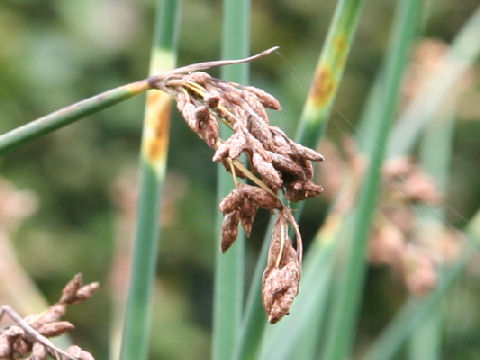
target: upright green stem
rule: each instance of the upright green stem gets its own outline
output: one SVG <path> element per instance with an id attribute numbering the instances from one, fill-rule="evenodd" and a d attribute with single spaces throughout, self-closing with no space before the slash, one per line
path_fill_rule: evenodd
<path id="1" fill-rule="evenodd" d="M 420 163 L 423 169 L 434 181 L 442 195 L 447 187 L 447 178 L 451 155 L 453 135 L 453 127 L 455 116 L 453 101 L 442 104 L 444 105 L 434 119 L 427 124 L 426 131 L 421 142 L 420 157 Z M 437 305 L 428 318 L 411 334 L 408 345 L 409 355 L 409 360 L 432 360 L 440 358 L 443 314 L 440 307 Z M 438 233 L 443 230 L 444 222 L 442 209 L 434 206 L 425 206 L 420 209 L 418 232 L 420 238 L 429 237 L 429 233 Z"/>
<path id="2" fill-rule="evenodd" d="M 244 238 L 243 233 L 239 233 L 236 243 L 223 255 L 220 251 L 220 236 L 215 245 L 216 261 L 214 299 L 213 339 L 213 360 L 232 359 L 242 316 L 244 295 Z M 249 50 L 250 28 L 250 0 L 224 0 L 223 19 L 222 58 L 239 58 L 247 56 Z M 246 83 L 248 82 L 248 63 L 223 67 L 221 73 L 224 80 Z M 217 197 L 219 202 L 235 187 L 231 176 L 219 165 L 218 172 L 218 186 Z M 217 234 L 220 234 L 222 215 L 217 213 Z M 220 133 L 223 138 L 229 137 L 228 129 L 222 127 Z"/>
<path id="3" fill-rule="evenodd" d="M 147 94 L 146 108 L 140 162 L 141 173 L 140 194 L 138 202 L 138 214 L 134 255 L 127 306 L 121 354 L 121 359 L 125 360 L 136 359 L 147 359 L 150 339 L 151 311 L 151 301 L 154 284 L 157 251 L 158 247 L 159 230 L 158 219 L 166 166 L 170 117 L 170 100 L 167 94 L 154 90 Z M 155 34 L 151 60 L 150 73 L 154 74 L 173 69 L 175 65 L 178 34 L 180 18 L 181 1 L 175 0 L 158 1 L 155 22 Z"/>
<path id="4" fill-rule="evenodd" d="M 417 328 L 413 330 L 409 338 L 408 347 L 408 360 L 435 360 L 441 358 L 441 335 L 442 327 L 441 327 L 443 318 L 438 305 L 437 303 L 431 311 L 431 312 L 421 324 Z"/>
<path id="5" fill-rule="evenodd" d="M 296 138 L 298 142 L 310 147 L 315 147 L 320 139 L 323 135 L 326 129 L 328 117 L 340 82 L 344 71 L 346 61 L 356 30 L 356 25 L 360 16 L 363 0 L 339 0 L 334 17 L 328 31 L 327 38 L 320 55 L 317 64 L 314 80 L 311 86 L 307 100 L 303 109 Z"/>
<path id="6" fill-rule="evenodd" d="M 263 242 L 261 251 L 256 264 L 246 300 L 245 313 L 236 346 L 235 356 L 234 360 L 247 359 L 255 359 L 258 354 L 260 345 L 262 341 L 262 335 L 264 330 L 266 319 L 262 303 L 261 294 L 261 288 L 263 272 L 266 265 L 270 244 L 267 238 Z M 273 221 L 271 221 L 266 231 L 267 234 L 271 234 Z"/>
<path id="7" fill-rule="evenodd" d="M 360 303 L 365 271 L 365 251 L 377 198 L 380 179 L 380 170 L 387 139 L 396 107 L 400 81 L 405 65 L 410 45 L 414 37 L 420 18 L 422 1 L 416 0 L 407 0 L 399 2 L 398 18 L 397 16 L 391 38 L 391 47 L 387 56 L 385 76 L 385 82 L 382 87 L 384 92 L 384 101 L 380 103 L 381 109 L 379 113 L 378 126 L 372 135 L 375 139 L 376 149 L 368 154 L 370 162 L 360 194 L 359 204 L 355 214 L 354 234 L 346 255 L 344 274 L 340 279 L 336 301 L 335 302 L 324 355 L 321 359 L 332 360 L 345 359 L 350 354 L 357 315 Z"/>

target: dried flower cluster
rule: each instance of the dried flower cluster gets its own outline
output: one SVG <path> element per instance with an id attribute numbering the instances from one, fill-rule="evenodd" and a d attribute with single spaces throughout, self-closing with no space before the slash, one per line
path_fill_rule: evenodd
<path id="1" fill-rule="evenodd" d="M 62 296 L 58 302 L 40 314 L 36 315 L 32 315 L 22 318 L 8 306 L 3 306 L 0 311 L 0 319 L 5 313 L 16 323 L 0 331 L 0 359 L 29 359 L 42 360 L 51 357 L 60 360 L 94 360 L 93 356 L 88 352 L 75 345 L 71 346 L 65 351 L 61 350 L 47 339 L 67 332 L 73 329 L 74 325 L 66 321 L 61 321 L 61 319 L 66 313 L 67 305 L 72 305 L 79 304 L 89 298 L 98 290 L 99 286 L 97 282 L 82 286 L 82 274 L 77 274 L 65 287 L 62 292 Z"/>
<path id="2" fill-rule="evenodd" d="M 256 211 L 260 208 L 278 212 L 279 216 L 273 231 L 268 264 L 263 277 L 263 302 L 271 323 L 277 322 L 283 315 L 288 314 L 293 299 L 298 292 L 301 269 L 301 240 L 297 225 L 288 206 L 282 203 L 277 194 L 282 191 L 287 200 L 295 202 L 316 196 L 324 190 L 312 182 L 313 174 L 312 162 L 324 161 L 324 157 L 315 151 L 294 142 L 278 127 L 270 125 L 266 109 L 280 110 L 281 106 L 277 99 L 263 90 L 231 82 L 227 82 L 211 77 L 208 73 L 198 71 L 212 66 L 227 64 L 231 62 L 217 62 L 213 63 L 196 64 L 178 69 L 152 81 L 153 86 L 168 93 L 177 101 L 177 106 L 191 130 L 198 134 L 214 151 L 213 162 L 221 162 L 234 178 L 236 186 L 218 206 L 224 215 L 222 230 L 221 250 L 225 252 L 233 243 L 237 237 L 238 225 L 242 225 L 247 236 L 250 235 Z M 229 138 L 224 140 L 219 137 L 219 125 L 221 121 L 234 131 Z M 295 230 L 297 249 L 295 250 L 288 236 L 289 225 Z M 237 178 L 249 179 L 255 185 L 248 185 L 237 182 Z M 256 56 L 241 61 L 248 61 L 268 53 L 268 51 Z"/>
<path id="3" fill-rule="evenodd" d="M 384 198 L 392 203 L 400 200 L 412 203 L 420 203 L 434 205 L 438 205 L 441 200 L 441 196 L 432 178 L 423 172 L 420 168 L 407 158 L 403 157 L 389 160 L 385 163 L 382 169 Z"/>
<path id="4" fill-rule="evenodd" d="M 411 204 L 428 205 L 438 205 L 441 200 L 441 196 L 434 182 L 421 169 L 406 158 L 392 159 L 383 166 L 383 193 L 381 206 L 382 216 L 374 228 L 373 235 L 370 242 L 370 261 L 374 264 L 380 264 L 389 265 L 403 280 L 409 292 L 418 296 L 425 295 L 437 285 L 437 268 L 439 264 L 449 261 L 456 257 L 459 252 L 460 241 L 457 235 L 453 232 L 443 228 L 420 228 L 416 221 L 416 215 Z"/>
<path id="5" fill-rule="evenodd" d="M 297 233 L 297 251 L 293 247 L 292 242 L 288 235 L 289 224 L 287 219 L 292 216 L 288 213 L 287 215 L 281 214 L 278 219 L 274 227 L 268 257 L 266 270 L 264 270 L 262 282 L 262 295 L 264 307 L 269 315 L 269 323 L 277 323 L 283 316 L 289 313 L 289 309 L 299 290 L 299 282 L 301 274 L 301 259 L 302 255 L 301 242 L 298 242 L 299 237 L 298 228 L 294 222 L 291 223 L 294 227 Z"/>
<path id="6" fill-rule="evenodd" d="M 369 244 L 369 262 L 375 265 L 386 265 L 399 275 L 410 293 L 419 296 L 426 294 L 437 285 L 437 269 L 439 264 L 453 260 L 459 253 L 461 244 L 457 234 L 442 227 L 430 228 L 423 228 L 416 223 L 416 215 L 413 205 L 421 205 L 438 206 L 441 201 L 441 196 L 433 180 L 408 158 L 398 158 L 385 161 L 382 170 L 382 194 L 380 204 L 380 209 L 374 223 L 372 234 Z M 354 185 L 347 190 L 343 189 L 347 196 L 339 196 L 341 204 L 336 206 L 336 211 L 346 211 L 354 204 L 358 185 L 365 169 L 365 161 L 356 150 L 353 141 L 345 141 L 342 151 L 345 155 L 349 169 L 356 180 L 350 183 Z M 350 177 L 346 173 L 346 169 L 341 167 L 342 162 L 340 154 L 331 147 L 327 154 L 331 160 L 325 167 L 328 173 L 329 189 L 334 189 L 345 178 Z"/>

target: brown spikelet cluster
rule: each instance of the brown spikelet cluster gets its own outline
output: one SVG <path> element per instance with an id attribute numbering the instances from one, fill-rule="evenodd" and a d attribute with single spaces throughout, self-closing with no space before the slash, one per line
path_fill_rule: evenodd
<path id="1" fill-rule="evenodd" d="M 313 174 L 312 161 L 323 161 L 324 157 L 315 151 L 293 141 L 278 127 L 270 125 L 265 108 L 281 110 L 280 103 L 271 95 L 259 89 L 217 79 L 204 72 L 194 72 L 189 74 L 175 73 L 169 78 L 157 83 L 158 88 L 167 92 L 176 99 L 178 108 L 191 129 L 196 133 L 212 148 L 216 150 L 212 161 L 223 163 L 227 170 L 242 178 L 249 177 L 234 164 L 241 154 L 245 154 L 249 165 L 258 174 L 265 185 L 275 193 L 282 188 L 287 199 L 295 202 L 318 195 L 323 189 L 311 181 Z M 233 134 L 224 141 L 219 138 L 219 122 L 223 122 L 233 130 Z"/>
<path id="2" fill-rule="evenodd" d="M 431 206 L 437 205 L 441 202 L 442 198 L 433 180 L 408 158 L 398 158 L 387 161 L 382 169 L 383 181 L 383 190 L 381 207 L 382 211 L 382 216 L 374 229 L 370 243 L 370 261 L 374 264 L 389 265 L 396 274 L 400 275 L 406 287 L 411 294 L 421 296 L 429 293 L 437 284 L 437 277 L 438 265 L 450 261 L 458 255 L 460 242 L 456 234 L 444 228 L 426 228 L 416 222 L 416 216 L 412 204 Z"/>
<path id="3" fill-rule="evenodd" d="M 420 168 L 409 159 L 404 157 L 392 159 L 385 163 L 382 169 L 383 181 L 383 188 L 386 199 L 392 202 L 396 199 L 400 199 L 413 203 L 420 203 L 434 205 L 438 205 L 441 200 L 441 195 L 438 190 L 433 179 L 423 172 Z"/>
<path id="4" fill-rule="evenodd" d="M 387 160 L 382 166 L 382 183 L 380 209 L 376 216 L 371 237 L 369 243 L 369 260 L 372 265 L 389 266 L 392 270 L 402 281 L 407 289 L 412 295 L 421 296 L 428 294 L 437 284 L 438 280 L 437 274 L 439 265 L 450 262 L 459 255 L 461 248 L 461 242 L 458 234 L 438 224 L 434 226 L 427 226 L 417 222 L 416 205 L 431 206 L 438 206 L 442 200 L 442 196 L 432 178 L 427 175 L 420 167 L 406 156 Z M 342 150 L 349 165 L 348 167 L 356 180 L 348 191 L 347 196 L 343 196 L 340 211 L 345 211 L 354 204 L 359 185 L 365 170 L 365 160 L 357 151 L 353 142 L 349 140 L 344 142 Z M 333 146 L 328 150 L 328 155 L 331 160 L 325 167 L 329 175 L 327 187 L 331 190 L 335 188 L 334 183 L 341 183 L 341 178 L 349 178 L 347 170 L 339 166 L 342 162 L 339 152 L 334 150 Z M 335 210 L 339 211 L 338 203 Z"/>
<path id="5" fill-rule="evenodd" d="M 278 196 L 281 191 L 287 200 L 294 202 L 314 197 L 322 192 L 323 188 L 313 182 L 313 162 L 323 161 L 324 157 L 319 153 L 293 141 L 278 127 L 270 125 L 266 109 L 282 110 L 279 101 L 265 91 L 253 87 L 220 80 L 212 77 L 207 73 L 198 71 L 217 65 L 225 65 L 217 63 L 196 64 L 175 70 L 151 81 L 153 87 L 167 92 L 176 100 L 178 108 L 189 127 L 215 151 L 212 160 L 223 164 L 234 178 L 236 186 L 219 204 L 219 209 L 224 215 L 222 230 L 221 250 L 225 253 L 237 238 L 238 226 L 242 225 L 247 236 L 250 236 L 255 215 L 258 208 L 263 208 L 280 214 L 273 233 L 268 265 L 264 273 L 263 286 L 263 294 L 264 306 L 271 322 L 277 322 L 283 315 L 288 314 L 291 303 L 298 291 L 301 270 L 301 240 L 297 225 L 288 206 L 282 203 Z M 231 136 L 224 140 L 219 137 L 219 123 L 223 123 L 232 130 Z M 289 225 L 295 230 L 297 250 L 293 247 L 292 242 L 288 237 Z M 250 180 L 254 185 L 239 183 L 237 178 Z M 261 54 L 245 60 L 258 58 Z"/>
<path id="6" fill-rule="evenodd" d="M 0 308 L 0 319 L 4 316 L 10 317 L 14 324 L 4 329 L 0 333 L 0 359 L 30 359 L 41 360 L 53 357 L 54 359 L 63 360 L 94 360 L 93 356 L 88 352 L 75 345 L 71 346 L 65 351 L 61 350 L 47 339 L 53 337 L 66 333 L 74 328 L 74 325 L 67 321 L 60 320 L 66 313 L 67 306 L 79 304 L 92 296 L 99 289 L 99 284 L 96 282 L 83 286 L 81 274 L 77 274 L 65 287 L 62 292 L 62 296 L 58 302 L 43 312 L 37 315 L 32 315 L 22 318 L 12 309 L 8 306 L 4 306 Z"/>
<path id="7" fill-rule="evenodd" d="M 220 211 L 225 215 L 222 227 L 222 239 L 221 248 L 222 252 L 226 251 L 236 239 L 238 225 L 241 222 L 247 236 L 250 236 L 254 218 L 256 212 L 258 207 L 271 210 L 282 208 L 282 203 L 277 197 L 270 192 L 259 187 L 239 183 L 236 188 L 229 193 L 221 202 L 219 206 Z"/>
<path id="8" fill-rule="evenodd" d="M 290 307 L 299 290 L 299 284 L 301 273 L 301 261 L 302 255 L 301 242 L 298 242 L 299 237 L 297 225 L 293 221 L 290 214 L 283 214 L 281 213 L 274 227 L 268 257 L 266 270 L 264 270 L 262 282 L 262 291 L 263 305 L 269 316 L 269 323 L 277 323 L 283 316 L 289 314 Z M 297 233 L 297 251 L 293 247 L 292 242 L 289 236 L 289 220 Z"/>

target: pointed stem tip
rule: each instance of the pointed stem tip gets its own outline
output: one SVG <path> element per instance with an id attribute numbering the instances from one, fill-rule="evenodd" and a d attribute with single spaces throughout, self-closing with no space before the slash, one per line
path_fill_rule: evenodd
<path id="1" fill-rule="evenodd" d="M 171 72 L 194 72 L 207 69 L 214 67 L 251 62 L 265 56 L 270 54 L 280 48 L 279 46 L 274 46 L 260 53 L 242 59 L 228 60 L 223 60 L 207 62 L 193 64 L 178 68 Z"/>

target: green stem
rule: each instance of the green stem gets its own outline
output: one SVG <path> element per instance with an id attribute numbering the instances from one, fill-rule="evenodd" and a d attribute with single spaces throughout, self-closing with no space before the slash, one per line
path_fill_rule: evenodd
<path id="1" fill-rule="evenodd" d="M 75 121 L 95 113 L 101 110 L 112 106 L 118 103 L 142 93 L 150 88 L 148 81 L 144 80 L 124 85 L 114 89 L 103 92 L 92 97 L 79 102 L 32 121 L 24 125 L 14 129 L 0 136 L 0 154 L 5 153 L 21 145 L 29 142 L 41 136 L 49 133 L 59 128 L 67 125 Z"/>
<path id="2" fill-rule="evenodd" d="M 418 327 L 415 328 L 410 335 L 408 345 L 408 360 L 435 360 L 441 358 L 441 334 L 443 317 L 439 306 L 435 305 L 431 312 Z"/>
<path id="3" fill-rule="evenodd" d="M 158 223 L 160 207 L 160 201 L 162 197 L 167 154 L 170 100 L 167 95 L 158 91 L 152 91 L 147 96 L 147 101 L 143 134 L 140 164 L 141 178 L 134 254 L 123 337 L 121 356 L 121 360 L 140 359 L 147 359 L 150 340 L 151 310 L 151 302 L 154 283 L 159 234 L 159 227 Z M 154 41 L 151 59 L 150 73 L 154 74 L 173 69 L 175 64 L 180 20 L 181 1 L 175 0 L 164 0 L 158 2 L 156 12 Z"/>
<path id="4" fill-rule="evenodd" d="M 350 354 L 357 313 L 358 313 L 364 279 L 366 242 L 368 237 L 376 203 L 380 179 L 380 169 L 388 135 L 396 108 L 400 82 L 404 69 L 410 45 L 413 40 L 420 18 L 422 1 L 416 0 L 400 1 L 398 13 L 392 34 L 390 51 L 387 56 L 384 87 L 384 101 L 380 103 L 381 109 L 379 113 L 378 126 L 372 135 L 375 139 L 376 149 L 368 154 L 370 162 L 360 194 L 358 207 L 355 212 L 354 231 L 351 245 L 347 250 L 344 273 L 340 280 L 328 334 L 326 347 L 323 359 L 330 360 L 337 360 L 346 358 Z"/>
<path id="5" fill-rule="evenodd" d="M 420 163 L 423 169 L 434 181 L 439 191 L 444 194 L 447 187 L 447 178 L 450 165 L 453 135 L 453 128 L 455 116 L 453 101 L 442 104 L 444 105 L 432 121 L 429 121 L 421 143 L 420 154 Z M 438 305 L 431 313 L 429 317 L 410 335 L 408 344 L 409 360 L 431 360 L 440 358 L 441 346 L 443 314 L 440 307 Z M 442 231 L 444 219 L 442 209 L 434 206 L 421 206 L 420 211 L 417 237 L 421 239 L 429 236 L 432 231 Z"/>
<path id="6" fill-rule="evenodd" d="M 135 247 L 128 299 L 121 353 L 121 359 L 125 360 L 134 359 L 147 359 L 151 321 L 151 299 L 154 276 L 155 261 L 158 245 L 156 240 L 158 236 L 157 216 L 159 209 L 159 202 L 161 191 L 158 185 L 158 180 L 154 171 L 146 162 L 141 161 L 141 191 L 140 195 L 136 235 L 136 239 L 144 240 L 135 242 Z"/>
<path id="7" fill-rule="evenodd" d="M 310 147 L 315 147 L 326 130 L 327 122 L 345 67 L 346 60 L 351 47 L 356 30 L 356 25 L 360 16 L 363 0 L 339 0 L 334 17 L 328 31 L 327 38 L 319 57 L 313 83 L 310 88 L 308 97 L 302 112 L 296 138 L 298 142 Z"/>
<path id="8" fill-rule="evenodd" d="M 109 107 L 151 89 L 158 82 L 163 80 L 165 75 L 161 71 L 171 70 L 171 55 L 168 49 L 169 44 L 167 42 L 166 46 L 153 49 L 152 56 L 152 67 L 151 72 L 152 76 L 147 79 L 127 84 L 101 93 L 54 112 L 50 114 L 32 121 L 25 125 L 16 128 L 0 136 L 0 154 L 7 152 L 21 145 L 29 142 L 39 137 L 87 116 Z M 261 53 L 245 58 L 235 60 L 217 61 L 213 61 L 188 65 L 175 69 L 175 72 L 189 72 L 205 70 L 213 67 L 224 66 L 228 64 L 241 64 L 255 60 L 276 50 L 279 46 L 275 46 Z M 158 41 L 165 42 L 169 32 L 167 31 L 157 36 Z M 166 18 L 166 23 L 173 20 L 170 18 Z"/>
<path id="9" fill-rule="evenodd" d="M 243 232 L 239 231 L 236 242 L 225 255 L 220 253 L 220 236 L 215 246 L 216 262 L 214 292 L 213 345 L 213 360 L 232 359 L 242 316 L 244 296 L 244 256 L 245 248 Z M 250 0 L 224 0 L 223 19 L 222 58 L 229 58 L 246 57 L 249 51 L 250 25 Z M 224 80 L 246 83 L 248 82 L 248 64 L 239 64 L 223 67 L 221 73 Z M 219 203 L 234 187 L 233 178 L 219 165 L 218 172 L 218 185 L 217 196 Z M 221 232 L 222 215 L 217 213 L 217 235 Z M 229 134 L 229 130 L 222 126 L 220 133 L 221 137 L 226 138 Z"/>

